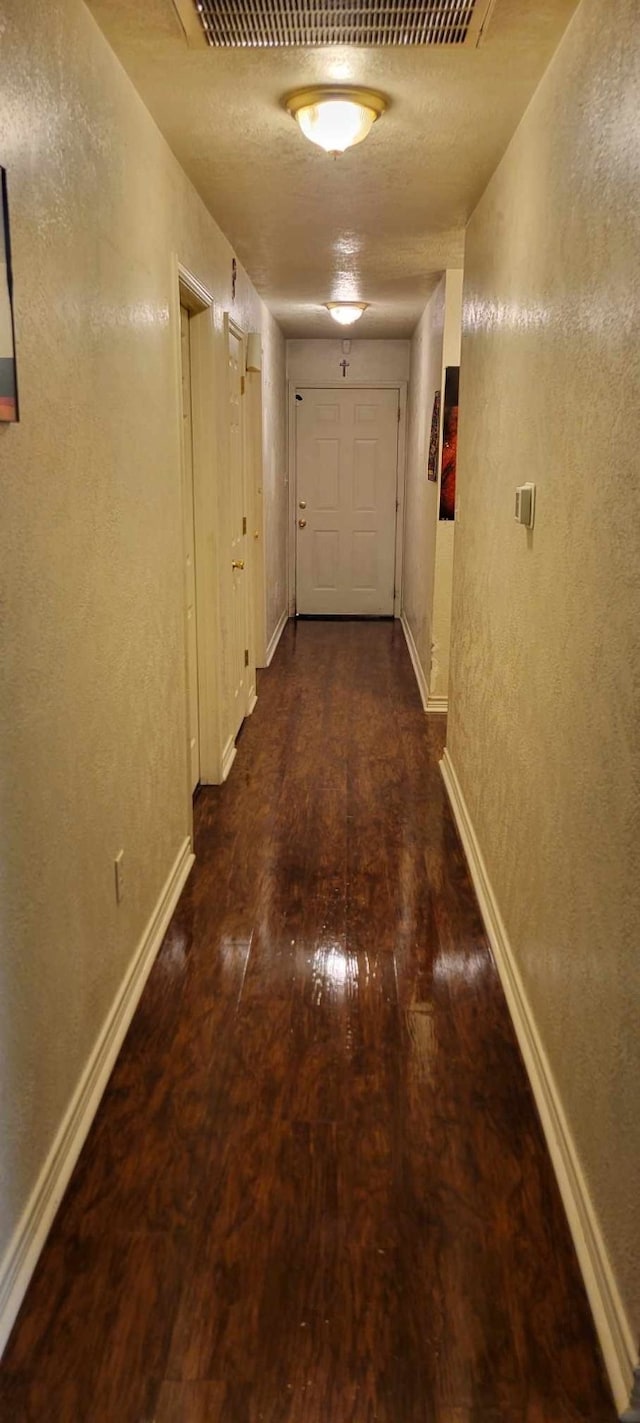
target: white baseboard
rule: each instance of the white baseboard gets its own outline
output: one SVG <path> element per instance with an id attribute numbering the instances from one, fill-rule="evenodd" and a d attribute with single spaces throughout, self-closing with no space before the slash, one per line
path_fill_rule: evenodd
<path id="1" fill-rule="evenodd" d="M 253 712 L 257 703 L 257 693 L 255 687 L 250 691 L 249 700 L 247 710 L 247 715 L 251 715 Z"/>
<path id="2" fill-rule="evenodd" d="M 424 711 L 427 712 L 429 699 L 427 682 L 410 626 L 403 611 L 400 619 L 416 678 Z"/>
<path id="3" fill-rule="evenodd" d="M 0 1356 L 4 1349 L 37 1262 L 94 1117 L 150 971 L 185 882 L 194 861 L 190 840 L 186 839 L 177 856 L 65 1114 L 48 1155 L 0 1267 Z"/>
<path id="4" fill-rule="evenodd" d="M 640 1423 L 640 1362 L 635 1370 L 634 1386 L 632 1392 L 628 1409 L 621 1416 L 620 1423 Z"/>
<path id="5" fill-rule="evenodd" d="M 236 757 L 237 751 L 234 738 L 229 737 L 223 751 L 222 760 L 221 772 L 222 784 L 226 781 Z"/>
<path id="6" fill-rule="evenodd" d="M 426 711 L 429 714 L 446 714 L 448 711 L 448 696 L 435 697 L 430 695 L 427 702 Z"/>
<path id="7" fill-rule="evenodd" d="M 268 643 L 266 651 L 266 666 L 269 667 L 272 661 L 284 629 L 289 619 L 289 613 L 286 609 L 282 614 Z"/>
<path id="8" fill-rule="evenodd" d="M 572 1235 L 617 1408 L 621 1411 L 626 1408 L 634 1382 L 634 1368 L 637 1364 L 635 1341 L 617 1287 L 602 1234 L 550 1065 L 526 995 L 517 963 L 486 868 L 480 847 L 451 758 L 446 749 L 441 764 L 442 774 L 477 896 L 486 931 L 489 939 L 538 1109 Z"/>

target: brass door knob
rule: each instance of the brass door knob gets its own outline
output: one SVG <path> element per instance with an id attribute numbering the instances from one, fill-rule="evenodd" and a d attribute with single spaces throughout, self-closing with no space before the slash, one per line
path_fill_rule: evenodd
<path id="1" fill-rule="evenodd" d="M 243 570 L 245 566 L 244 560 L 232 560 L 232 569 L 237 570 Z"/>
<path id="2" fill-rule="evenodd" d="M 306 501 L 304 500 L 300 500 L 299 504 L 299 508 L 302 510 L 306 509 Z"/>
<path id="3" fill-rule="evenodd" d="M 253 536 L 255 540 L 258 540 L 259 538 L 259 531 L 257 530 L 255 530 Z"/>
<path id="4" fill-rule="evenodd" d="M 306 525 L 307 521 L 303 518 L 298 520 L 298 524 L 299 528 L 303 529 Z"/>

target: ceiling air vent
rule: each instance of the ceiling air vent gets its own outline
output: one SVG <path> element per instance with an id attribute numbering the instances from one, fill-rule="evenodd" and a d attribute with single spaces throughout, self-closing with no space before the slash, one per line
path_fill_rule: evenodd
<path id="1" fill-rule="evenodd" d="M 479 42 L 495 0 L 333 0 L 332 4 L 320 0 L 193 0 L 207 41 L 213 47 L 254 48 L 308 47 L 337 45 L 386 46 L 459 45 Z M 184 4 L 173 0 L 181 11 Z"/>

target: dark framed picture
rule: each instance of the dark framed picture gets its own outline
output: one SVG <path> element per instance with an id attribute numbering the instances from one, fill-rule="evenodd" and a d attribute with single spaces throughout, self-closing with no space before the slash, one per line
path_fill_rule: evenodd
<path id="1" fill-rule="evenodd" d="M 459 374 L 459 367 L 446 367 L 443 425 L 443 438 L 439 516 L 440 520 L 455 520 L 455 494 L 457 451 Z"/>
<path id="2" fill-rule="evenodd" d="M 13 297 L 9 219 L 6 170 L 0 167 L 2 213 L 0 217 L 0 422 L 16 422 L 19 418 L 15 348 L 15 334 L 13 310 Z"/>
<path id="3" fill-rule="evenodd" d="M 437 482 L 440 410 L 441 393 L 438 389 L 434 395 L 428 458 L 428 481 Z"/>

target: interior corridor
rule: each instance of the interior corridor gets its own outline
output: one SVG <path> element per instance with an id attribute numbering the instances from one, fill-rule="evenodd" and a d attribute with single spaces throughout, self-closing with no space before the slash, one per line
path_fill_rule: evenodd
<path id="1" fill-rule="evenodd" d="M 495 967 L 491 959 L 437 763 L 444 743 L 444 717 L 425 718 L 399 622 L 289 622 L 272 668 L 260 675 L 258 706 L 242 733 L 242 752 L 225 786 L 203 790 L 196 801 L 196 861 L 0 1365 L 0 1418 L 75 1423 L 507 1423 L 607 1423 L 615 1417 L 570 1236 Z"/>

